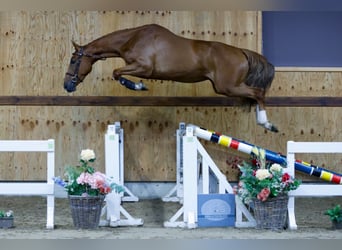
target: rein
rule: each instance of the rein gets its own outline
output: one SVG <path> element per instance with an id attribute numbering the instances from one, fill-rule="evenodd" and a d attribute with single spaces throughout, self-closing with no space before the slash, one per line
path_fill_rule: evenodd
<path id="1" fill-rule="evenodd" d="M 66 75 L 72 76 L 71 81 L 74 85 L 75 84 L 78 82 L 82 82 L 82 80 L 80 80 L 78 75 L 79 69 L 81 63 L 81 59 L 83 56 L 93 58 L 97 60 L 106 60 L 106 57 L 104 57 L 100 55 L 88 54 L 84 52 L 84 48 L 82 47 L 77 51 L 72 54 L 73 55 L 77 55 L 76 61 L 71 60 L 70 64 L 76 64 L 76 66 L 74 72 L 72 73 L 67 72 Z"/>

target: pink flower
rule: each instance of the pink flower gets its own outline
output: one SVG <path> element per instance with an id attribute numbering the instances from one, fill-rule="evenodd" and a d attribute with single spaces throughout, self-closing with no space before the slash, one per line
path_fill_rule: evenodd
<path id="1" fill-rule="evenodd" d="M 78 177 L 76 181 L 77 181 L 78 184 L 89 184 L 89 183 L 92 178 L 92 176 L 88 173 L 81 173 L 79 177 Z"/>
<path id="2" fill-rule="evenodd" d="M 233 194 L 238 194 L 238 186 L 234 186 L 233 189 Z"/>
<path id="3" fill-rule="evenodd" d="M 106 177 L 103 173 L 99 172 L 95 172 L 92 176 L 91 184 L 90 182 L 91 188 L 96 189 L 105 185 L 106 183 Z"/>
<path id="4" fill-rule="evenodd" d="M 270 194 L 270 189 L 266 188 L 264 188 L 264 190 L 263 188 L 257 196 L 257 200 L 258 199 L 262 201 L 266 201 Z"/>

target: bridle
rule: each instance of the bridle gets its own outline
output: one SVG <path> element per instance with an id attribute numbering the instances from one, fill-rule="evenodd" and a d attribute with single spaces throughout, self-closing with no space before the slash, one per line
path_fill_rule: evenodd
<path id="1" fill-rule="evenodd" d="M 107 58 L 100 55 L 89 54 L 84 52 L 84 48 L 82 47 L 77 51 L 76 51 L 71 55 L 75 55 L 77 56 L 76 60 L 72 60 L 71 58 L 70 64 L 76 64 L 75 68 L 73 73 L 71 73 L 67 72 L 66 75 L 71 76 L 71 83 L 75 85 L 79 82 L 82 82 L 78 75 L 79 69 L 81 63 L 81 59 L 83 56 L 93 58 L 97 60 L 104 60 Z"/>

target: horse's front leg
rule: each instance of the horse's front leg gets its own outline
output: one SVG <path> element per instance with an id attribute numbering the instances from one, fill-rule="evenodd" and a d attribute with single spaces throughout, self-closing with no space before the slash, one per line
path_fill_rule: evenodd
<path id="1" fill-rule="evenodd" d="M 123 77 L 121 76 L 123 75 L 127 75 L 138 76 L 142 74 L 144 75 L 145 71 L 133 64 L 120 68 L 115 70 L 114 69 L 112 78 L 118 81 L 127 88 L 133 90 L 149 90 L 141 80 L 139 83 L 136 83 L 130 80 Z"/>
<path id="2" fill-rule="evenodd" d="M 145 60 L 141 59 L 133 62 L 131 62 L 124 66 L 113 70 L 113 77 L 115 80 L 119 80 L 120 76 L 125 75 L 129 75 L 138 77 L 142 77 L 147 79 L 152 75 L 153 69 L 153 65 L 151 61 L 149 60 Z"/>
<path id="3" fill-rule="evenodd" d="M 133 90 L 148 90 L 148 89 L 142 81 L 141 81 L 138 83 L 136 83 L 130 80 L 123 77 L 119 77 L 118 81 L 127 88 Z"/>

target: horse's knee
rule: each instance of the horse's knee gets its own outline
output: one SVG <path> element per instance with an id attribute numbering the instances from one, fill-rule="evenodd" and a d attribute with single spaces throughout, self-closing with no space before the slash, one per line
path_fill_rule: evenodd
<path id="1" fill-rule="evenodd" d="M 116 68 L 115 70 L 113 70 L 112 78 L 116 80 L 120 80 L 119 79 L 121 75 Z"/>

